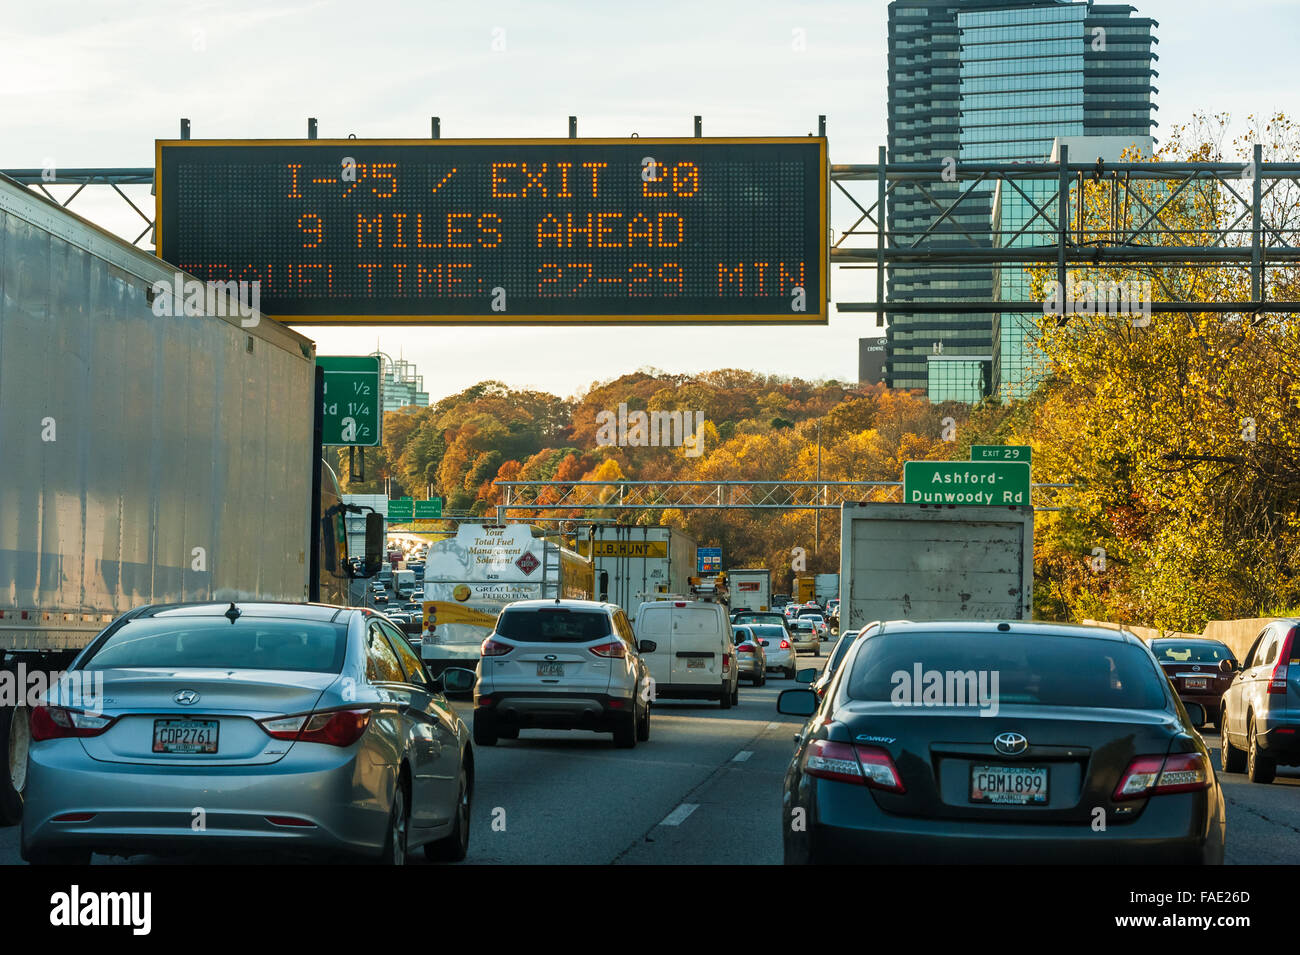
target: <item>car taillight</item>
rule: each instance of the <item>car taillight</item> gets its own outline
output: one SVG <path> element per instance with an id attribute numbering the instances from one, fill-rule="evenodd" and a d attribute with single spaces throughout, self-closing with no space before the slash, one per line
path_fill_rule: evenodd
<path id="1" fill-rule="evenodd" d="M 814 740 L 805 752 L 802 770 L 810 776 L 863 785 L 889 792 L 902 793 L 906 791 L 888 752 L 877 747 L 859 746 L 825 740 Z"/>
<path id="2" fill-rule="evenodd" d="M 786 639 L 782 639 L 779 646 L 780 649 L 790 649 L 790 642 Z"/>
<path id="3" fill-rule="evenodd" d="M 1115 790 L 1113 800 L 1120 801 L 1157 795 L 1195 791 L 1209 788 L 1210 771 L 1206 758 L 1197 752 L 1164 756 L 1152 755 L 1136 757 L 1130 764 Z"/>
<path id="4" fill-rule="evenodd" d="M 482 656 L 494 656 L 503 655 L 510 652 L 513 648 L 513 646 L 489 638 L 481 645 L 481 652 Z"/>
<path id="5" fill-rule="evenodd" d="M 1267 694 L 1283 694 L 1287 693 L 1288 677 L 1288 666 L 1292 645 L 1297 629 L 1293 627 L 1284 640 L 1269 682 Z"/>
<path id="6" fill-rule="evenodd" d="M 58 738 L 85 738 L 97 736 L 104 732 L 115 722 L 116 718 L 87 713 L 79 710 L 56 706 L 40 706 L 32 707 L 29 718 L 29 729 L 31 737 L 35 742 Z"/>
<path id="7" fill-rule="evenodd" d="M 613 658 L 624 658 L 627 656 L 626 645 L 620 641 L 612 641 L 604 644 L 589 648 L 592 653 L 600 657 Z"/>
<path id="8" fill-rule="evenodd" d="M 724 653 L 722 656 L 722 668 L 724 671 L 728 669 L 730 664 L 730 654 Z"/>
<path id="9" fill-rule="evenodd" d="M 737 646 L 737 652 L 753 653 L 755 649 L 753 645 L 748 643 L 743 643 Z"/>
<path id="10" fill-rule="evenodd" d="M 276 739 L 300 742 L 312 742 L 343 747 L 351 746 L 364 734 L 371 717 L 371 710 L 335 710 L 264 720 L 259 723 L 267 734 Z"/>

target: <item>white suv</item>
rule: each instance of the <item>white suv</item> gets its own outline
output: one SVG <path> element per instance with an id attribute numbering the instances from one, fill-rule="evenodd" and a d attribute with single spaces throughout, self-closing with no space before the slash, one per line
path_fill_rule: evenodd
<path id="1" fill-rule="evenodd" d="M 613 733 L 616 746 L 630 748 L 649 739 L 652 679 L 641 653 L 654 651 L 654 643 L 643 641 L 638 645 L 623 609 L 608 603 L 568 599 L 516 601 L 503 608 L 492 632 L 483 644 L 474 693 L 473 738 L 477 745 L 492 746 L 501 738 L 516 739 L 521 728 L 582 729 Z"/>
<path id="2" fill-rule="evenodd" d="M 727 709 L 737 702 L 739 677 L 732 628 L 725 605 L 721 603 L 684 599 L 666 599 L 640 603 L 636 618 L 637 633 L 643 643 L 649 642 L 657 645 L 654 651 L 644 650 L 654 682 L 655 698 L 698 698 L 718 700 L 722 709 Z"/>

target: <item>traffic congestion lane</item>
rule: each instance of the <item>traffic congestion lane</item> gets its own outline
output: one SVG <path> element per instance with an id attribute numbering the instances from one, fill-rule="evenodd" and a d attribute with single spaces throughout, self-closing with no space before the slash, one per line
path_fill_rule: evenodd
<path id="1" fill-rule="evenodd" d="M 781 862 L 781 839 L 776 823 L 781 805 L 780 779 L 794 747 L 792 738 L 803 720 L 776 714 L 776 700 L 780 690 L 800 684 L 770 675 L 765 687 L 741 683 L 738 705 L 722 711 L 714 701 L 666 700 L 653 705 L 651 739 L 629 750 L 615 749 L 610 735 L 584 731 L 522 730 L 519 740 L 502 740 L 494 747 L 475 746 L 476 786 L 468 863 L 520 864 L 642 862 L 675 863 L 680 852 L 694 861 L 741 864 Z M 20 864 L 17 827 L 0 829 L 0 864 Z M 96 855 L 92 864 L 136 864 L 172 861 L 144 855 L 125 859 Z M 267 861 L 261 854 L 224 857 L 219 861 L 255 863 Z M 467 701 L 453 701 L 467 723 L 472 721 L 472 705 Z M 800 658 L 800 667 L 822 668 L 824 656 Z M 728 819 L 718 813 L 727 802 L 745 807 Z M 214 861 L 195 855 L 173 860 L 180 863 Z M 680 817 L 678 827 L 660 825 L 675 813 Z M 734 758 L 743 751 L 754 754 L 739 761 Z M 411 864 L 425 864 L 418 853 Z M 687 833 L 689 847 L 678 837 Z"/>
<path id="2" fill-rule="evenodd" d="M 651 739 L 632 750 L 613 749 L 609 734 L 580 731 L 522 730 L 519 739 L 475 749 L 478 770 L 469 863 L 540 863 L 550 861 L 581 863 L 644 862 L 781 863 L 781 840 L 775 824 L 781 808 L 780 775 L 773 775 L 773 765 L 784 767 L 794 749 L 792 738 L 802 721 L 776 714 L 776 695 L 795 682 L 769 676 L 766 686 L 757 688 L 742 682 L 738 705 L 723 711 L 715 703 L 684 700 L 658 701 L 653 706 Z M 729 818 L 718 817 L 719 784 L 742 789 L 744 811 Z M 689 858 L 676 858 L 684 849 L 680 835 L 688 832 Z M 820 669 L 825 660 L 808 657 L 800 663 Z M 468 705 L 460 704 L 466 721 L 472 718 Z M 742 751 L 754 754 L 738 762 L 734 758 Z"/>

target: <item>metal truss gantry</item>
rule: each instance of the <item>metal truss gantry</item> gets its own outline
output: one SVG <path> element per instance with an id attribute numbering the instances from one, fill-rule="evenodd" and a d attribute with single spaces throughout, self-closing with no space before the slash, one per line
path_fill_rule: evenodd
<path id="1" fill-rule="evenodd" d="M 838 510 L 843 503 L 865 501 L 901 502 L 902 481 L 767 481 L 721 480 L 707 481 L 495 481 L 494 486 L 501 489 L 503 503 L 497 505 L 497 523 L 506 523 L 509 511 L 538 516 L 550 512 L 626 511 L 727 509 L 765 511 L 790 510 Z M 1036 495 L 1050 505 L 1058 489 L 1072 487 L 1068 484 L 1036 483 L 1031 486 Z M 1038 506 L 1035 510 L 1059 510 L 1056 506 Z M 558 513 L 550 519 L 566 519 Z"/>
<path id="2" fill-rule="evenodd" d="M 152 216 L 143 211 L 120 187 L 127 185 L 147 185 L 153 193 L 154 171 L 153 167 L 131 168 L 118 168 L 20 169 L 0 170 L 0 173 L 30 188 L 36 188 L 52 201 L 66 208 L 89 186 L 103 186 L 111 188 L 145 223 L 144 229 L 131 243 L 137 246 L 147 236 L 151 246 L 153 242 L 154 224 Z M 62 202 L 45 187 L 51 185 L 72 185 L 78 187 Z"/>
<path id="3" fill-rule="evenodd" d="M 929 301 L 885 300 L 886 268 L 1053 267 L 1060 286 L 1065 289 L 1070 267 L 1122 269 L 1141 276 L 1163 268 L 1239 268 L 1250 289 L 1250 298 L 1213 301 L 1152 300 L 1152 312 L 1300 313 L 1300 301 L 1267 301 L 1267 269 L 1300 263 L 1300 218 L 1287 212 L 1295 208 L 1296 194 L 1283 195 L 1294 185 L 1300 190 L 1300 163 L 1265 163 L 1258 143 L 1251 162 L 1070 162 L 1068 147 L 1061 145 L 1059 162 L 997 163 L 887 163 L 885 147 L 880 147 L 876 164 L 831 165 L 831 181 L 859 212 L 856 222 L 832 244 L 831 263 L 851 268 L 876 268 L 876 301 L 836 304 L 841 312 L 875 312 L 880 325 L 887 313 L 958 313 L 1043 312 L 1043 302 L 991 300 Z M 1034 213 L 1020 230 L 996 235 L 984 228 L 967 231 L 957 224 L 958 214 L 980 208 L 971 198 L 998 181 L 1025 201 Z M 924 230 L 903 232 L 888 228 L 887 198 L 904 186 L 918 191 L 937 213 Z M 1201 228 L 1177 228 L 1165 220 L 1192 201 L 1208 203 L 1215 220 Z M 874 181 L 875 202 L 865 206 L 845 183 Z M 1050 195 L 1033 197 L 1023 185 L 1034 180 L 1054 182 Z M 934 197 L 940 183 L 957 185 L 959 195 Z M 870 245 L 848 245 L 851 239 L 874 239 Z"/>

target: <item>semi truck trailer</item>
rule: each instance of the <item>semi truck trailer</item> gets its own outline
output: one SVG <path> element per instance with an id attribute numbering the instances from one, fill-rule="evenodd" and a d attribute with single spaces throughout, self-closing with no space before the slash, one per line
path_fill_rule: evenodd
<path id="1" fill-rule="evenodd" d="M 98 633 L 124 612 L 145 604 L 246 599 L 345 602 L 350 571 L 337 481 L 319 453 L 314 431 L 317 377 L 313 342 L 253 311 L 251 315 L 222 290 L 213 290 L 194 308 L 158 308 L 158 289 L 175 285 L 176 269 L 0 175 L 0 446 L 4 453 L 0 488 L 0 802 L 0 825 L 20 821 L 26 767 L 28 690 L 36 673 L 48 685 Z"/>

